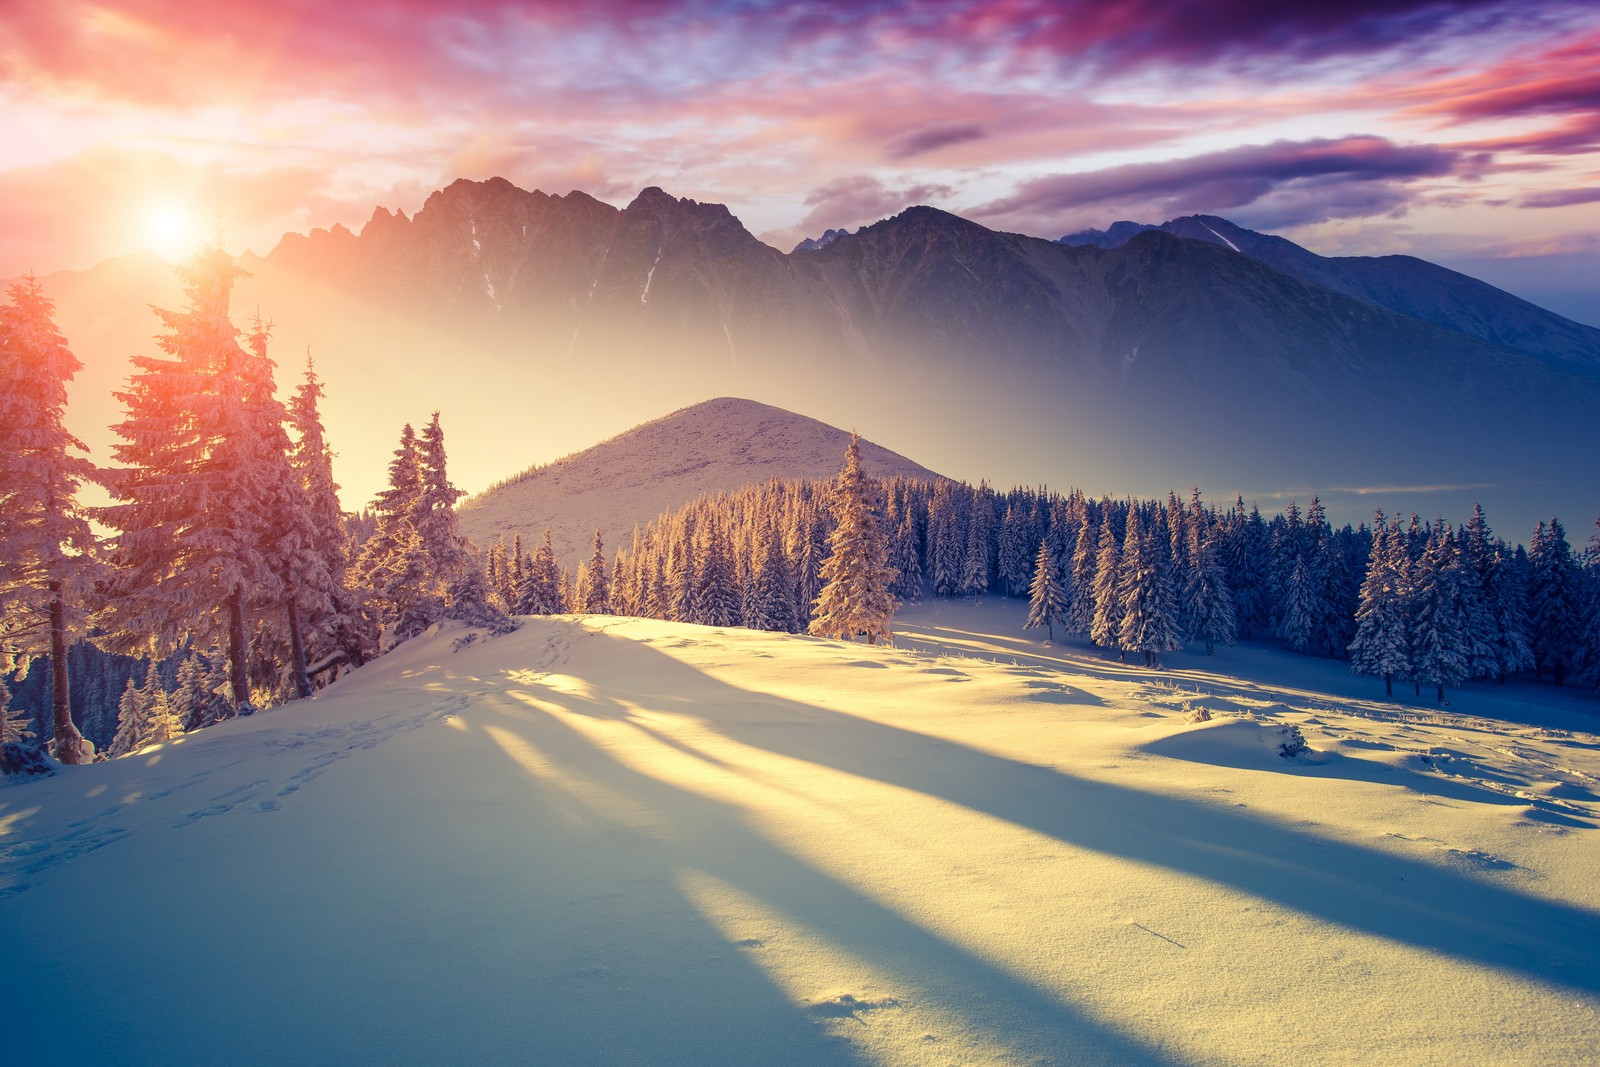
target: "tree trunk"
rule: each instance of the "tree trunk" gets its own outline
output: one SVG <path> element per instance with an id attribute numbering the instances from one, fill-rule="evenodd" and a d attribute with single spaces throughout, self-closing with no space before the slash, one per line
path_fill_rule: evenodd
<path id="1" fill-rule="evenodd" d="M 306 658 L 300 621 L 296 601 L 291 594 L 286 600 L 286 610 L 290 642 L 291 661 L 290 665 L 297 696 L 302 699 L 310 697 L 313 691 L 306 668 Z"/>
<path id="2" fill-rule="evenodd" d="M 1393 697 L 1393 678 L 1392 674 L 1385 673 L 1384 677 L 1386 688 L 1386 696 Z"/>
<path id="3" fill-rule="evenodd" d="M 229 600 L 229 635 L 230 685 L 236 714 L 249 715 L 254 710 L 250 707 L 246 662 L 247 641 L 244 627 L 243 586 L 236 586 Z"/>
<path id="4" fill-rule="evenodd" d="M 75 765 L 89 761 L 85 758 L 83 740 L 71 717 L 64 600 L 62 594 L 62 584 L 59 579 L 50 581 L 48 588 L 51 595 L 50 609 L 52 688 L 52 703 L 55 758 L 63 764 Z"/>

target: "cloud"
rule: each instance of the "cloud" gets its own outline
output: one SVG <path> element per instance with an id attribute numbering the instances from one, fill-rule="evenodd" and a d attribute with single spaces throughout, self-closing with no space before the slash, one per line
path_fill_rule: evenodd
<path id="1" fill-rule="evenodd" d="M 915 130 L 907 131 L 890 139 L 884 148 L 888 157 L 896 160 L 909 158 L 951 145 L 983 139 L 987 134 L 980 124 L 969 122 L 933 122 Z"/>
<path id="2" fill-rule="evenodd" d="M 1024 182 L 1009 196 L 968 211 L 977 218 L 1008 223 L 1031 222 L 1030 232 L 1066 232 L 1058 219 L 1077 218 L 1094 209 L 1136 214 L 1141 207 L 1147 219 L 1190 213 L 1237 213 L 1246 208 L 1252 224 L 1282 226 L 1346 217 L 1390 215 L 1403 210 L 1415 196 L 1408 185 L 1419 179 L 1471 173 L 1486 162 L 1481 157 L 1430 145 L 1399 145 L 1375 135 L 1251 145 L 1167 162 L 1130 164 L 1089 172 L 1055 175 Z"/>
<path id="3" fill-rule="evenodd" d="M 1600 202 L 1600 188 L 1587 187 L 1568 189 L 1550 190 L 1522 197 L 1516 205 L 1525 208 L 1552 208 Z"/>

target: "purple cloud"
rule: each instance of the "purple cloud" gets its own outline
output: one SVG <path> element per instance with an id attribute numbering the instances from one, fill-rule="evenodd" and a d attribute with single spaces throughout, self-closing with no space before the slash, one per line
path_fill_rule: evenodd
<path id="1" fill-rule="evenodd" d="M 888 157 L 896 160 L 909 158 L 948 146 L 982 139 L 988 134 L 980 124 L 968 122 L 932 122 L 918 129 L 905 132 L 890 139 L 884 148 Z"/>
<path id="2" fill-rule="evenodd" d="M 1538 193 L 1523 197 L 1517 202 L 1517 206 L 1525 208 L 1552 208 L 1600 202 L 1600 188 L 1589 187 L 1555 190 Z"/>
<path id="3" fill-rule="evenodd" d="M 978 218 L 1016 225 L 1019 220 L 1032 220 L 1031 232 L 1053 232 L 1059 228 L 1046 220 L 1095 207 L 1143 206 L 1156 214 L 1226 212 L 1250 208 L 1253 221 L 1281 226 L 1332 218 L 1392 214 L 1402 211 L 1412 196 L 1406 184 L 1417 179 L 1453 175 L 1469 175 L 1485 162 L 1482 156 L 1430 145 L 1399 145 L 1378 136 L 1355 136 L 1335 140 L 1325 139 L 1246 146 L 1173 161 L 1125 165 L 1086 173 L 1056 175 L 1024 182 L 1009 196 L 969 211 Z"/>

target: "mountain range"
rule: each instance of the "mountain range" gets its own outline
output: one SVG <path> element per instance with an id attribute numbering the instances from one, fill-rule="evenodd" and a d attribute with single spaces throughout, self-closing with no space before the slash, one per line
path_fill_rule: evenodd
<path id="1" fill-rule="evenodd" d="M 958 479 L 1079 486 L 1092 493 L 1151 495 L 1199 484 L 1213 499 L 1241 494 L 1272 509 L 1319 493 L 1335 518 L 1360 522 L 1375 506 L 1462 517 L 1480 500 L 1508 536 L 1523 537 L 1535 519 L 1555 514 L 1582 530 L 1600 507 L 1591 461 L 1600 451 L 1600 334 L 1465 276 L 1407 257 L 1332 259 L 1205 215 L 1056 241 L 996 231 L 926 206 L 783 253 L 757 240 L 727 209 L 647 189 L 620 210 L 580 192 L 556 197 L 495 180 L 459 181 L 431 195 L 413 217 L 378 209 L 358 234 L 340 227 L 287 237 L 266 257 L 248 257 L 234 308 L 260 307 L 274 320 L 279 353 L 312 348 L 329 383 L 329 430 L 345 461 L 380 475 L 393 439 L 340 433 L 341 403 L 400 424 L 443 408 L 460 482 L 471 488 L 713 396 L 742 395 L 860 431 Z M 82 286 L 61 304 L 92 317 L 96 303 Z M 127 291 L 146 283 L 130 270 Z"/>

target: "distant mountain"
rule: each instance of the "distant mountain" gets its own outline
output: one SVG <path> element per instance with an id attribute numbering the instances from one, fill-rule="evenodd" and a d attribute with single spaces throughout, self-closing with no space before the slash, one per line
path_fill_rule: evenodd
<path id="1" fill-rule="evenodd" d="M 482 548 L 501 535 L 509 544 L 519 531 L 529 552 L 535 551 L 548 527 L 557 556 L 570 568 L 590 553 L 594 530 L 601 529 L 609 554 L 626 544 L 634 529 L 702 495 L 730 491 L 774 479 L 829 479 L 840 471 L 850 433 L 816 420 L 749 400 L 719 397 L 678 411 L 635 428 L 584 451 L 526 472 L 464 503 L 459 512 L 462 531 Z M 934 481 L 940 475 L 865 439 L 861 442 L 863 469 L 873 477 L 901 476 Z"/>
<path id="2" fill-rule="evenodd" d="M 806 238 L 797 243 L 793 251 L 816 251 L 822 249 L 835 240 L 849 235 L 849 230 L 831 228 L 825 230 L 821 236 L 816 238 Z"/>
<path id="3" fill-rule="evenodd" d="M 269 317 L 284 383 L 309 346 L 329 384 L 328 419 L 344 485 L 366 481 L 349 505 L 369 500 L 402 424 L 442 409 L 457 483 L 471 488 L 710 396 L 740 395 L 904 444 L 926 465 L 955 476 L 1148 496 L 1200 485 L 1213 500 L 1241 494 L 1271 508 L 1318 493 L 1338 520 L 1362 521 L 1377 507 L 1464 518 L 1478 500 L 1506 535 L 1525 537 L 1536 519 L 1555 514 L 1582 530 L 1600 509 L 1591 460 L 1600 450 L 1600 359 L 1588 329 L 1417 260 L 1330 260 L 1206 216 L 1145 230 L 1132 223 L 1077 246 L 999 231 L 923 206 L 787 255 L 758 241 L 727 209 L 647 189 L 620 210 L 580 192 L 555 197 L 496 180 L 458 181 L 431 195 L 413 217 L 378 209 L 358 234 L 339 228 L 289 236 L 268 256 L 247 261 L 234 310 Z M 91 302 L 71 301 L 92 320 Z"/>
<path id="4" fill-rule="evenodd" d="M 1323 257 L 1281 237 L 1250 231 L 1219 217 L 1196 215 L 1171 220 L 1158 226 L 1119 221 L 1106 231 L 1088 230 L 1061 238 L 1061 244 L 1116 248 L 1148 229 L 1230 248 L 1303 281 L 1535 357 L 1551 360 L 1576 373 L 1600 379 L 1600 329 L 1574 322 L 1481 281 L 1418 258 L 1401 255 L 1374 257 Z"/>

